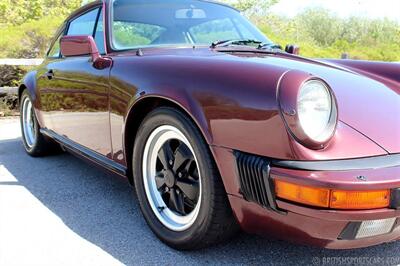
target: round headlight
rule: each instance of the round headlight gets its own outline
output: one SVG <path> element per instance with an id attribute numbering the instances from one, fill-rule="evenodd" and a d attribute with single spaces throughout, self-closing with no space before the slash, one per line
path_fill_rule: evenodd
<path id="1" fill-rule="evenodd" d="M 302 85 L 297 96 L 297 113 L 300 126 L 308 138 L 316 142 L 321 143 L 325 142 L 331 138 L 334 132 L 336 125 L 336 119 L 337 115 L 336 104 L 330 90 L 326 84 L 319 80 L 309 80 Z"/>
<path id="2" fill-rule="evenodd" d="M 282 118 L 283 118 L 286 128 L 292 137 L 298 142 L 304 146 L 311 149 L 321 149 L 325 147 L 333 137 L 336 130 L 338 119 L 338 111 L 336 99 L 332 90 L 325 81 L 308 73 L 301 71 L 288 71 L 282 77 L 279 84 L 277 97 Z"/>

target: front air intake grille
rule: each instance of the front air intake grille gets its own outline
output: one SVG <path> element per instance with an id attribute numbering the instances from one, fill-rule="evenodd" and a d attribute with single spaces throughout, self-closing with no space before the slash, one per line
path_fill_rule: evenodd
<path id="1" fill-rule="evenodd" d="M 262 157 L 247 154 L 240 152 L 235 152 L 238 174 L 239 175 L 241 192 L 244 198 L 248 201 L 254 202 L 266 208 L 276 210 L 276 206 L 271 188 L 271 184 L 269 176 L 270 162 L 266 159 Z"/>

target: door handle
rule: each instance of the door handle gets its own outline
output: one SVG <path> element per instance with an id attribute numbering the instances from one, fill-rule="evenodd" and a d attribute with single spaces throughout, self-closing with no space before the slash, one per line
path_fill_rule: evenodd
<path id="1" fill-rule="evenodd" d="M 49 71 L 45 73 L 45 76 L 50 80 L 54 77 L 54 73 L 53 70 L 49 70 Z"/>

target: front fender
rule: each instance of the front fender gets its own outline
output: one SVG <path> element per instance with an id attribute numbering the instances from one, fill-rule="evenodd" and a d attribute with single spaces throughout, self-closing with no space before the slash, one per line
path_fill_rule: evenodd
<path id="1" fill-rule="evenodd" d="M 386 62 L 367 61 L 359 60 L 334 60 L 330 59 L 325 61 L 333 63 L 342 66 L 355 72 L 375 80 L 384 84 L 399 94 L 400 92 L 400 63 Z"/>
<path id="2" fill-rule="evenodd" d="M 280 115 L 280 111 L 277 99 L 277 88 L 281 77 L 289 69 L 275 65 L 271 59 L 269 64 L 256 63 L 251 60 L 246 61 L 231 57 L 227 58 L 197 58 L 178 56 L 163 56 L 113 57 L 114 62 L 111 74 L 111 112 L 117 114 L 119 118 L 111 119 L 112 127 L 117 129 L 121 124 L 129 120 L 135 106 L 151 97 L 167 100 L 186 112 L 198 126 L 210 146 L 226 148 L 277 159 L 302 160 L 322 160 L 352 158 L 376 155 L 386 153 L 381 148 L 364 136 L 345 124 L 340 123 L 336 134 L 329 146 L 322 150 L 310 150 L 297 143 L 287 131 Z M 117 151 L 126 146 L 114 137 L 113 144 Z M 350 149 L 349 141 L 358 144 Z M 145 113 L 152 108 L 146 108 L 141 113 Z"/>

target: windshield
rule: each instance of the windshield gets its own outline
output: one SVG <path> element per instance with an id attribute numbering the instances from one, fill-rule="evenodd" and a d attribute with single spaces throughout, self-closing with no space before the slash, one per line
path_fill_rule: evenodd
<path id="1" fill-rule="evenodd" d="M 229 7 L 214 3 L 198 0 L 113 0 L 112 37 L 112 45 L 115 50 L 122 50 L 146 47 L 168 45 L 209 45 L 214 42 L 220 40 L 255 40 L 267 44 L 272 42 L 266 38 L 263 34 L 237 11 Z"/>

